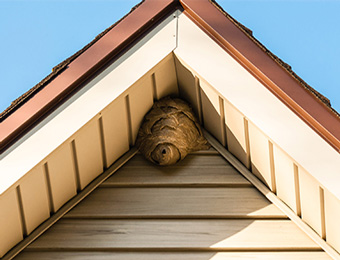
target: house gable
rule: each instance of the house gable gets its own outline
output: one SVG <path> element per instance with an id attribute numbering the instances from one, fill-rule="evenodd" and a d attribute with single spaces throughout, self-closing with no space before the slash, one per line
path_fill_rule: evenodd
<path id="1" fill-rule="evenodd" d="M 83 82 L 82 88 L 41 121 L 24 136 L 2 154 L 0 182 L 0 207 L 5 207 L 15 201 L 17 205 L 1 215 L 0 227 L 7 236 L 0 249 L 2 254 L 30 233 L 43 221 L 56 213 L 63 204 L 82 190 L 132 146 L 144 114 L 149 110 L 155 100 L 170 94 L 178 95 L 191 103 L 202 124 L 250 170 L 314 229 L 323 238 L 336 248 L 339 248 L 338 231 L 339 202 L 337 169 L 339 165 L 339 153 L 335 150 L 337 135 L 327 125 L 330 121 L 332 127 L 338 126 L 330 109 L 312 94 L 290 79 L 290 83 L 303 92 L 316 107 L 325 106 L 320 110 L 332 119 L 324 123 L 299 101 L 299 97 L 290 96 L 290 86 L 280 88 L 280 83 L 268 72 L 255 62 L 263 56 L 263 50 L 257 50 L 258 57 L 251 57 L 249 53 L 236 48 L 238 43 L 229 43 L 226 39 L 238 39 L 239 33 L 243 35 L 240 40 L 248 43 L 250 38 L 234 24 L 230 34 L 226 34 L 219 25 L 213 25 L 202 9 L 193 1 L 180 1 L 185 13 L 176 9 L 178 2 L 148 0 L 140 6 L 148 15 L 135 14 L 148 24 L 149 31 L 134 45 L 118 57 L 99 52 L 104 64 L 108 62 L 109 57 L 113 59 L 107 68 L 85 82 L 83 80 L 96 70 L 89 67 L 79 73 L 90 73 L 72 80 Z M 208 9 L 217 11 L 220 22 L 229 20 L 208 1 L 201 1 Z M 157 5 L 158 14 L 154 16 L 144 8 Z M 158 20 L 150 32 L 149 19 L 164 17 L 162 21 Z M 279 67 L 283 75 L 291 77 L 283 67 Z M 90 52 L 85 51 L 78 59 L 84 59 Z M 140 24 L 135 27 L 134 32 L 144 26 Z M 45 91 L 53 91 L 49 84 Z M 60 95 L 53 95 L 53 100 L 57 100 Z M 68 75 L 66 70 L 59 75 Z M 6 219 L 12 219 L 8 226 Z M 276 69 L 277 63 L 271 63 Z"/>

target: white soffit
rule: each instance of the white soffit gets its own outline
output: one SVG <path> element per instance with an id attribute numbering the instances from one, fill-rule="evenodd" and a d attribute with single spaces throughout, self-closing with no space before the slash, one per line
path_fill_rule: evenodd
<path id="1" fill-rule="evenodd" d="M 299 164 L 311 174 L 327 189 L 340 199 L 340 155 L 324 140 L 285 105 L 254 77 L 196 25 L 185 15 L 180 14 L 178 24 L 178 46 L 174 52 L 192 71 L 193 73 L 207 81 L 211 85 L 223 96 L 236 107 L 252 122 L 258 127 L 275 143 L 288 153 Z"/>
<path id="2" fill-rule="evenodd" d="M 176 11 L 155 28 L 123 55 L 66 102 L 29 132 L 8 152 L 3 153 L 0 163 L 0 195 L 15 183 L 37 164 L 71 136 L 91 119 L 99 113 L 109 104 L 126 90 L 153 67 L 176 48 L 177 18 L 180 12 Z"/>

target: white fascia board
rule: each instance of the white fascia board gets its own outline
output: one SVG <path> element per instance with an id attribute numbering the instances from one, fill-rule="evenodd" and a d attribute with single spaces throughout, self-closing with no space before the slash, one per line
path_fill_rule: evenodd
<path id="1" fill-rule="evenodd" d="M 168 17 L 123 55 L 66 102 L 18 141 L 9 151 L 4 153 L 0 162 L 0 195 L 14 184 L 30 170 L 90 120 L 103 110 L 107 106 L 159 62 L 176 48 L 177 20 L 179 12 L 178 10 Z"/>
<path id="2" fill-rule="evenodd" d="M 197 75 L 205 80 L 238 109 L 252 122 L 258 127 L 274 142 L 284 150 L 299 164 L 317 179 L 323 186 L 340 199 L 340 154 L 336 151 L 323 139 L 275 96 L 263 85 L 196 25 L 186 16 L 186 15 L 182 14 L 179 16 L 178 31 L 178 46 L 174 52 L 177 56 L 193 70 Z"/>

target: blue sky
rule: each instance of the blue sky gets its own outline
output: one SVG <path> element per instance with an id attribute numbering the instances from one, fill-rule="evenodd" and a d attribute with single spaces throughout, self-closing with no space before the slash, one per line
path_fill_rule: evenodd
<path id="1" fill-rule="evenodd" d="M 1 90 L 0 101 L 0 111 L 4 110 L 12 101 L 32 87 L 50 73 L 53 67 L 80 49 L 94 38 L 98 34 L 126 14 L 139 0 L 0 0 L 0 86 Z M 331 100 L 332 106 L 340 112 L 340 84 L 337 78 L 340 76 L 340 18 L 339 14 L 340 6 L 340 0 L 222 0 L 216 1 L 230 14 L 253 31 L 255 37 L 261 41 L 272 52 L 291 65 L 294 71 L 308 83 Z"/>

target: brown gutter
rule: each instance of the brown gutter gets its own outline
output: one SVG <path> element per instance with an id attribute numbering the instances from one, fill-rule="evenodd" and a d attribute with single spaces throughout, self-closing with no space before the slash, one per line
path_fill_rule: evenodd
<path id="1" fill-rule="evenodd" d="M 329 107 L 312 93 L 301 86 L 297 80 L 262 49 L 248 34 L 244 32 L 224 14 L 213 5 L 210 1 L 206 0 L 199 1 L 195 0 L 180 0 L 184 9 L 184 13 L 202 29 L 223 48 L 260 81 L 277 97 L 293 111 L 334 148 L 339 152 L 340 150 L 340 118 Z"/>
<path id="2" fill-rule="evenodd" d="M 18 108 L 0 124 L 0 154 L 25 133 L 51 112 L 71 95 L 79 89 L 80 85 L 93 75 L 111 60 L 116 58 L 130 46 L 136 40 L 166 15 L 175 9 L 179 2 L 175 0 L 146 0 L 131 13 L 122 20 L 101 38 L 70 63 L 66 68 L 49 83 L 21 106 Z"/>

